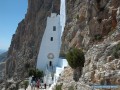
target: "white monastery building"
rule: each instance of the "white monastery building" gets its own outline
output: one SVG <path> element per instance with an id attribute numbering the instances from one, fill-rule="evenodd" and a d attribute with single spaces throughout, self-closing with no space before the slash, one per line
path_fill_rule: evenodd
<path id="1" fill-rule="evenodd" d="M 64 59 L 59 58 L 60 49 L 61 45 L 61 37 L 64 30 L 66 17 L 65 6 L 65 0 L 61 0 L 60 15 L 55 13 L 51 13 L 51 16 L 47 17 L 47 22 L 44 34 L 42 40 L 40 47 L 40 48 L 37 60 L 37 68 L 40 70 L 44 71 L 45 76 L 44 77 L 44 83 L 49 84 L 51 84 L 57 81 L 58 78 L 60 73 L 64 70 L 64 66 L 65 67 L 68 65 L 66 60 Z"/>

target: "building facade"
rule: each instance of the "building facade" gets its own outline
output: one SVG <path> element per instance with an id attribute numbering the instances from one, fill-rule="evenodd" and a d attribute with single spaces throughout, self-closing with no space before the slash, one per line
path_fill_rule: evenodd
<path id="1" fill-rule="evenodd" d="M 66 65 L 67 67 L 67 61 L 64 59 L 59 58 L 60 49 L 61 45 L 61 37 L 64 30 L 65 24 L 66 15 L 65 12 L 65 0 L 61 0 L 60 15 L 59 15 L 55 13 L 50 13 L 52 14 L 48 17 L 47 18 L 47 22 L 44 34 L 42 40 L 38 56 L 37 61 L 37 67 L 38 69 L 43 71 L 44 73 L 44 82 L 49 84 L 55 82 L 56 82 L 56 81 L 59 76 L 59 75 L 63 70 Z"/>

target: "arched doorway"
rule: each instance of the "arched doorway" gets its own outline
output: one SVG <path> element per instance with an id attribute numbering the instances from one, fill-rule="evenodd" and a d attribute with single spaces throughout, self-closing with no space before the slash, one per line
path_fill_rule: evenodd
<path id="1" fill-rule="evenodd" d="M 49 61 L 49 66 L 52 66 L 52 61 Z"/>

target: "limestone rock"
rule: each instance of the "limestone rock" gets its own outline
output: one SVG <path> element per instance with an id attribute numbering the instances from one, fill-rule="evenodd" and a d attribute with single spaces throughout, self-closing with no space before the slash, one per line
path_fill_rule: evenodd
<path id="1" fill-rule="evenodd" d="M 120 42 L 120 9 L 119 4 L 120 6 L 120 1 L 116 0 L 69 0 L 67 2 L 67 18 L 66 25 L 62 38 L 62 44 L 61 51 L 65 53 L 72 47 L 81 48 L 84 50 L 85 54 L 85 61 L 86 59 L 82 73 L 82 75 L 78 83 L 83 82 L 87 85 L 87 83 L 89 87 L 92 84 L 118 84 L 119 86 L 119 80 L 120 74 L 119 76 L 120 65 L 119 48 L 117 51 L 116 47 L 119 46 Z M 82 89 L 77 89 L 80 90 L 88 90 L 84 88 L 80 88 Z M 115 53 L 119 56 L 118 57 L 117 59 L 114 53 Z"/>

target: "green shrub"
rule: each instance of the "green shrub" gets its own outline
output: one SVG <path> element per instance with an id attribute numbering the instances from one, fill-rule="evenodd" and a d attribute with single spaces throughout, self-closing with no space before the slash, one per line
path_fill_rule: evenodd
<path id="1" fill-rule="evenodd" d="M 29 82 L 28 81 L 24 81 L 23 83 L 24 87 L 25 90 L 26 90 L 26 89 L 28 86 Z"/>
<path id="2" fill-rule="evenodd" d="M 61 85 L 56 85 L 55 90 L 62 90 L 62 87 L 63 83 L 59 84 Z"/>
<path id="3" fill-rule="evenodd" d="M 30 69 L 29 72 L 29 76 L 30 76 L 34 75 L 34 77 L 36 73 L 35 69 Z"/>
<path id="4" fill-rule="evenodd" d="M 113 50 L 113 55 L 116 59 L 120 58 L 120 42 Z"/>
<path id="5" fill-rule="evenodd" d="M 85 59 L 83 51 L 81 49 L 73 48 L 75 49 L 71 49 L 66 55 L 66 58 L 68 62 L 68 63 L 71 67 L 75 69 L 75 68 L 79 67 L 83 67 L 84 65 Z"/>
<path id="6" fill-rule="evenodd" d="M 94 35 L 94 40 L 101 40 L 103 38 L 101 34 L 98 34 Z"/>
<path id="7" fill-rule="evenodd" d="M 44 76 L 43 71 L 41 71 L 37 69 L 36 70 L 34 69 L 30 69 L 29 72 L 29 76 L 33 76 L 32 75 L 37 77 L 40 78 Z"/>
<path id="8" fill-rule="evenodd" d="M 74 90 L 74 86 L 73 85 L 69 87 L 68 90 Z"/>
<path id="9" fill-rule="evenodd" d="M 44 76 L 43 71 L 41 71 L 37 69 L 36 72 L 36 77 L 40 78 Z"/>
<path id="10" fill-rule="evenodd" d="M 79 15 L 77 14 L 76 18 L 79 19 Z"/>

